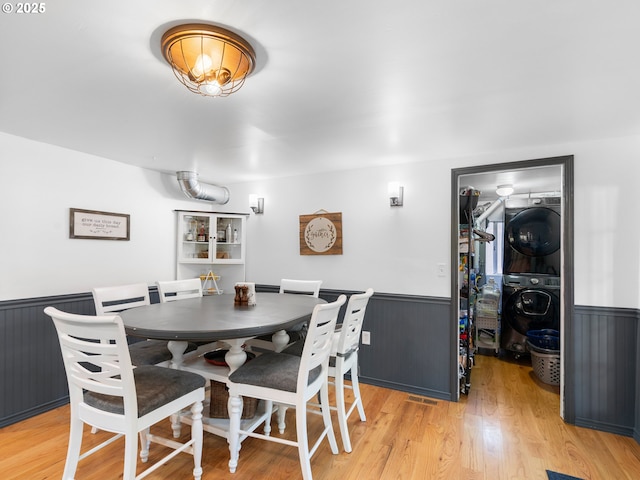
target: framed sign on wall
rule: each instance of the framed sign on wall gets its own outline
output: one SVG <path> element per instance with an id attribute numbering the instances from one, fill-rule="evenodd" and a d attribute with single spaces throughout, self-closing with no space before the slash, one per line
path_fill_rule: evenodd
<path id="1" fill-rule="evenodd" d="M 342 213 L 331 213 L 321 210 L 311 215 L 300 215 L 300 255 L 342 255 Z"/>
<path id="2" fill-rule="evenodd" d="M 130 240 L 130 214 L 125 214 L 70 208 L 70 225 L 69 238 L 80 239 L 126 240 Z"/>

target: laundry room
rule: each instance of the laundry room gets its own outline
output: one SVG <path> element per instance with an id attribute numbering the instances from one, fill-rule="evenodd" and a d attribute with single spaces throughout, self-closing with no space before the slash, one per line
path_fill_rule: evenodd
<path id="1" fill-rule="evenodd" d="M 458 175 L 458 240 L 456 288 L 458 294 L 460 339 L 459 364 L 460 394 L 468 394 L 472 384 L 473 368 L 480 355 L 531 368 L 531 381 L 543 387 L 559 388 L 561 380 L 561 353 L 563 266 L 563 211 L 564 201 L 562 164 L 539 165 L 535 162 L 518 162 L 519 168 L 498 169 Z"/>

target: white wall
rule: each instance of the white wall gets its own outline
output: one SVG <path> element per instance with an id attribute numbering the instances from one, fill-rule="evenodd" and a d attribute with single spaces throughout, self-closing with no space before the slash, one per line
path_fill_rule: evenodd
<path id="1" fill-rule="evenodd" d="M 575 294 L 576 304 L 640 308 L 640 226 L 637 219 L 640 136 L 503 152 L 433 162 L 420 162 L 352 171 L 229 185 L 232 201 L 222 207 L 183 198 L 173 175 L 163 175 L 77 152 L 0 134 L 0 156 L 2 165 L 0 259 L 0 300 L 89 291 L 92 286 L 141 281 L 151 284 L 161 278 L 174 277 L 175 208 L 247 213 L 249 192 L 265 196 L 265 215 L 251 215 L 248 222 L 247 280 L 267 284 L 278 284 L 281 277 L 322 278 L 325 288 L 363 290 L 370 286 L 380 292 L 449 297 L 450 199 L 451 168 L 575 154 Z M 343 214 L 343 256 L 299 256 L 298 217 L 322 209 Z M 131 242 L 68 239 L 69 207 L 131 214 Z M 405 185 L 405 207 L 389 208 L 387 182 L 396 179 Z M 437 277 L 437 263 L 447 264 L 447 277 Z"/>
<path id="2" fill-rule="evenodd" d="M 159 279 L 175 277 L 175 208 L 194 208 L 194 202 L 183 197 L 175 178 L 101 158 L 0 133 L 0 149 L 2 185 L 0 192 L 0 216 L 2 223 L 0 238 L 0 300 L 86 292 L 95 286 L 139 282 L 153 283 Z M 77 208 L 131 214 L 131 241 L 69 239 L 69 208 Z"/>
<path id="3" fill-rule="evenodd" d="M 640 137 L 622 138 L 499 152 L 429 163 L 421 162 L 360 170 L 241 184 L 230 186 L 233 198 L 246 204 L 249 193 L 259 193 L 265 197 L 265 214 L 249 217 L 247 280 L 276 285 L 281 277 L 320 278 L 324 280 L 323 287 L 362 290 L 370 286 L 380 292 L 450 297 L 449 275 L 450 189 L 451 169 L 573 154 L 574 159 L 575 302 L 580 305 L 640 308 L 640 225 L 636 212 L 640 203 L 640 162 Z M 320 209 L 343 214 L 344 255 L 340 256 L 300 256 L 298 242 L 298 215 L 313 213 Z M 405 207 L 389 208 L 387 182 L 399 180 L 405 185 Z M 437 276 L 437 263 L 447 264 L 447 278 Z"/>
<path id="4" fill-rule="evenodd" d="M 323 288 L 358 290 L 373 287 L 376 291 L 445 297 L 449 295 L 449 276 L 437 277 L 436 270 L 438 262 L 449 265 L 449 226 L 450 222 L 449 189 L 450 169 L 444 165 L 432 166 L 423 163 L 360 170 L 275 180 L 258 184 L 242 184 L 230 186 L 232 193 L 246 199 L 252 191 L 265 196 L 265 214 L 251 216 L 248 223 L 248 256 L 247 279 L 256 283 L 279 284 L 280 278 L 323 279 Z M 300 256 L 299 251 L 299 215 L 312 214 L 321 209 L 331 212 L 341 212 L 343 229 L 343 255 Z M 387 189 L 389 180 L 397 180 L 404 184 L 404 207 L 390 207 Z"/>

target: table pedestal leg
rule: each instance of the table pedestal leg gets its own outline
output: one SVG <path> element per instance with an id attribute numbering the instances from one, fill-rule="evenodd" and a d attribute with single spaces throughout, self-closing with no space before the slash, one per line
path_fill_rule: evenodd
<path id="1" fill-rule="evenodd" d="M 184 359 L 184 353 L 186 350 L 189 342 L 183 341 L 168 341 L 168 348 L 172 355 L 171 368 L 180 369 Z"/>
<path id="2" fill-rule="evenodd" d="M 225 360 L 228 365 L 230 369 L 230 373 L 234 372 L 238 368 L 246 362 L 247 357 L 246 353 L 242 347 L 247 339 L 234 339 L 230 340 L 224 340 L 229 345 L 230 349 L 225 355 Z"/>
<path id="3" fill-rule="evenodd" d="M 276 352 L 281 352 L 289 344 L 290 338 L 285 330 L 279 330 L 272 335 L 272 342 L 274 346 Z"/>
<path id="4" fill-rule="evenodd" d="M 183 356 L 189 343 L 185 341 L 169 341 L 167 346 L 172 355 L 171 368 L 180 369 L 183 362 Z M 179 414 L 173 414 L 171 417 L 171 424 L 174 438 L 179 438 L 181 433 L 181 423 Z"/>

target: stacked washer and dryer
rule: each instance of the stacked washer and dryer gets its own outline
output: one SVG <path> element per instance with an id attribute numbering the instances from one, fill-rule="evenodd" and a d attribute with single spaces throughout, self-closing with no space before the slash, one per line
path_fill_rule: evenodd
<path id="1" fill-rule="evenodd" d="M 518 356 L 526 352 L 527 332 L 531 330 L 553 329 L 560 331 L 561 216 L 561 199 L 555 196 L 549 197 L 542 196 L 537 198 L 509 199 L 505 204 L 504 250 L 501 325 L 501 349 L 513 352 Z"/>

